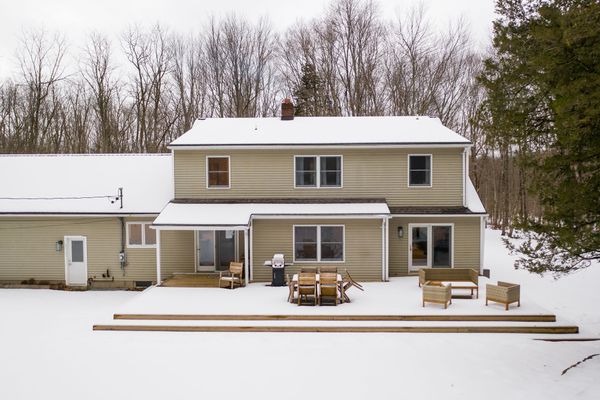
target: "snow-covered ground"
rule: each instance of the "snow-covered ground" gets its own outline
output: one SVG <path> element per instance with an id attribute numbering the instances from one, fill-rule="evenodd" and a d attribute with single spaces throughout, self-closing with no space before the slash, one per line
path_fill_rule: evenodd
<path id="1" fill-rule="evenodd" d="M 534 341 L 532 335 L 456 334 L 299 334 L 92 332 L 92 324 L 109 321 L 113 312 L 138 308 L 145 293 L 125 292 L 74 292 L 0 289 L 0 399 L 122 399 L 257 398 L 353 398 L 470 399 L 528 398 L 533 399 L 600 399 L 600 356 L 588 361 L 560 376 L 564 369 L 591 354 L 600 353 L 600 342 L 564 342 L 554 343 Z M 512 268 L 511 258 L 501 244 L 498 231 L 487 231 L 486 266 L 492 269 L 492 278 L 521 283 L 524 297 L 530 300 L 522 306 L 524 310 L 556 313 L 559 319 L 579 324 L 584 337 L 600 337 L 600 290 L 594 290 L 600 281 L 600 267 L 596 266 L 557 281 L 550 277 L 540 278 Z M 360 294 L 356 291 L 353 304 L 326 308 L 326 313 L 340 312 L 361 313 Z M 448 312 L 458 309 L 486 308 L 480 303 L 466 301 L 452 305 Z M 370 284 L 364 296 L 390 296 Z M 222 293 L 231 295 L 244 292 L 223 290 L 213 299 L 214 303 Z M 282 303 L 287 313 L 299 308 Z M 252 308 L 245 304 L 239 307 L 247 311 Z M 416 313 L 419 307 L 417 298 L 413 309 Z M 376 314 L 390 311 L 371 310 Z"/>

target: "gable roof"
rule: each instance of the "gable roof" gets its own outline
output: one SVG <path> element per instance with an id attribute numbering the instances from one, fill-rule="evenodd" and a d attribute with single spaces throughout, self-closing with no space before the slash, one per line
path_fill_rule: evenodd
<path id="1" fill-rule="evenodd" d="M 466 146 L 472 144 L 469 140 L 444 126 L 438 118 L 423 116 L 374 116 L 370 117 L 296 117 L 292 120 L 282 120 L 278 118 L 212 118 L 197 120 L 191 129 L 170 144 L 169 148 L 203 147 L 294 146 L 376 146 L 386 145 L 409 146 L 443 145 Z"/>
<path id="2" fill-rule="evenodd" d="M 62 155 L 0 155 L 0 214 L 157 214 L 173 197 L 173 179 L 171 154 L 116 154 Z M 123 209 L 120 200 L 114 201 L 119 188 L 123 188 Z"/>

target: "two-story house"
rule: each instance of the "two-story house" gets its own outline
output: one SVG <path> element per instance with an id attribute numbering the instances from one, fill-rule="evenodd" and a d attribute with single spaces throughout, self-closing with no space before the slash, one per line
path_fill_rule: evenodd
<path id="1" fill-rule="evenodd" d="M 109 164 L 116 158 L 131 159 L 130 168 L 118 171 L 122 176 L 97 177 L 99 187 L 111 193 L 122 187 L 122 197 L 113 203 L 106 201 L 104 215 L 87 211 L 86 220 L 66 230 L 60 228 L 40 236 L 35 226 L 74 219 L 47 208 L 42 221 L 25 210 L 17 214 L 23 204 L 40 212 L 35 200 L 0 200 L 0 247 L 5 241 L 1 238 L 11 236 L 12 246 L 1 250 L 10 257 L 0 256 L 0 280 L 36 278 L 59 280 L 61 267 L 69 284 L 83 284 L 84 278 L 102 281 L 101 272 L 106 270 L 115 282 L 130 285 L 164 280 L 175 273 L 198 273 L 226 270 L 231 260 L 245 261 L 245 276 L 252 282 L 270 281 L 272 272 L 264 263 L 276 253 L 284 253 L 292 274 L 302 266 L 337 265 L 339 270 L 347 270 L 358 280 L 384 281 L 391 277 L 408 275 L 423 267 L 482 268 L 485 211 L 468 176 L 470 141 L 443 126 L 436 117 L 294 117 L 291 104 L 283 103 L 281 118 L 230 118 L 198 120 L 190 130 L 169 145 L 172 154 L 157 156 L 55 156 L 66 161 L 79 159 L 79 174 L 85 174 L 85 159 L 106 160 L 107 170 L 115 170 Z M 46 241 L 44 249 L 57 250 L 61 241 L 65 247 L 64 264 L 54 261 L 53 274 L 35 276 L 44 269 L 38 264 L 30 268 L 27 261 L 42 243 L 31 239 L 36 235 Z M 62 196 L 104 193 L 89 186 L 81 194 L 76 183 L 62 184 Z M 85 259 L 85 272 L 79 272 L 79 279 L 68 279 L 75 255 L 77 260 Z M 9 164 L 23 157 L 6 157 L 0 164 Z M 151 163 L 152 158 L 163 160 L 161 170 Z M 104 225 L 110 226 L 101 236 L 93 233 Z M 74 250 L 72 245 L 82 238 L 86 240 Z M 17 272 L 10 262 L 18 261 L 21 269 Z M 90 200 L 66 200 L 81 205 Z M 50 197 L 42 190 L 38 190 L 40 197 Z M 26 193 L 32 198 L 37 191 L 33 189 Z M 122 200 L 126 210 L 116 208 Z M 15 199 L 23 188 L 12 192 Z M 30 251 L 22 251 L 24 241 Z M 120 182 L 126 175 L 129 184 Z M 144 208 L 145 201 L 154 206 Z"/>

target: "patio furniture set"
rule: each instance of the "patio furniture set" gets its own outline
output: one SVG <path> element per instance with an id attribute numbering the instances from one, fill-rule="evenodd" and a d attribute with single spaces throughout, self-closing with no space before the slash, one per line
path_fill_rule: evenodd
<path id="1" fill-rule="evenodd" d="M 345 271 L 345 277 L 338 273 L 336 267 L 322 267 L 318 269 L 315 267 L 306 267 L 301 269 L 299 274 L 294 274 L 291 279 L 287 276 L 289 292 L 288 297 L 288 301 L 292 303 L 296 302 L 299 306 L 305 304 L 317 305 L 322 305 L 324 300 L 328 303 L 335 305 L 339 303 L 350 302 L 350 299 L 347 294 L 347 290 L 353 287 L 363 291 L 363 287 L 352 278 L 348 271 Z"/>
<path id="2" fill-rule="evenodd" d="M 478 271 L 474 269 L 446 268 L 424 268 L 419 271 L 419 286 L 422 286 L 422 304 L 424 308 L 426 303 L 442 304 L 446 309 L 452 302 L 452 290 L 470 290 L 470 298 L 478 298 L 479 290 L 478 275 Z M 498 281 L 497 285 L 491 284 L 486 284 L 486 307 L 490 301 L 500 303 L 504 305 L 507 311 L 510 304 L 515 303 L 520 307 L 520 285 L 506 282 Z"/>
<path id="3" fill-rule="evenodd" d="M 351 287 L 355 287 L 363 292 L 364 288 L 354 280 L 346 269 L 344 278 L 337 272 L 337 267 L 324 267 L 305 267 L 301 269 L 299 274 L 294 274 L 291 278 L 287 274 L 287 282 L 289 290 L 288 299 L 290 303 L 318 305 L 322 305 L 324 301 L 334 305 L 351 301 L 346 293 Z M 479 298 L 479 276 L 477 270 L 464 268 L 424 268 L 418 271 L 419 285 L 422 289 L 422 304 L 424 308 L 426 303 L 442 304 L 445 309 L 452 304 L 453 290 L 470 290 L 470 298 Z M 497 285 L 491 284 L 486 284 L 486 306 L 491 302 L 502 303 L 507 311 L 512 303 L 516 303 L 520 308 L 520 285 L 506 282 L 498 281 Z M 223 284 L 231 289 L 243 284 L 243 263 L 231 262 L 228 271 L 219 272 L 219 286 L 223 288 Z"/>

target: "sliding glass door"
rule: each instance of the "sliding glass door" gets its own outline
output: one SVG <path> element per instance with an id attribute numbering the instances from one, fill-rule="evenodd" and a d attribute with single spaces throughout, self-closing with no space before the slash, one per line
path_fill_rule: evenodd
<path id="1" fill-rule="evenodd" d="M 426 267 L 452 267 L 452 247 L 452 225 L 436 224 L 409 224 L 409 248 L 408 257 L 409 271 L 417 271 L 421 268 Z"/>
<path id="2" fill-rule="evenodd" d="M 231 261 L 237 260 L 237 254 L 236 250 L 238 246 L 237 236 L 237 232 L 232 230 L 205 230 L 196 232 L 196 272 L 205 272 L 227 270 Z"/>

